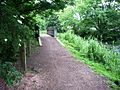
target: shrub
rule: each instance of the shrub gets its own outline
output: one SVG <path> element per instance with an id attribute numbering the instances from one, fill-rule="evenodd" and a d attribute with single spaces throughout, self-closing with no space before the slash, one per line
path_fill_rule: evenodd
<path id="1" fill-rule="evenodd" d="M 8 85 L 12 85 L 14 81 L 18 81 L 21 77 L 22 74 L 18 71 L 16 69 L 11 62 L 5 62 L 7 63 L 0 64 L 0 78 L 3 78 L 6 82 Z"/>

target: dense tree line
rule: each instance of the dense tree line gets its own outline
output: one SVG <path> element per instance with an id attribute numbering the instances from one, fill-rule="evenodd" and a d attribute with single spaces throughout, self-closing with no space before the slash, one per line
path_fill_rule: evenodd
<path id="1" fill-rule="evenodd" d="M 76 0 L 76 4 L 74 6 L 70 6 L 64 9 L 64 13 L 62 10 L 59 14 L 59 19 L 62 25 L 64 25 L 64 27 L 62 27 L 61 31 L 66 31 L 70 29 L 72 29 L 74 33 L 78 35 L 83 37 L 87 37 L 91 36 L 94 37 L 103 42 L 111 43 L 116 42 L 119 40 L 120 40 L 120 1 L 118 0 Z"/>

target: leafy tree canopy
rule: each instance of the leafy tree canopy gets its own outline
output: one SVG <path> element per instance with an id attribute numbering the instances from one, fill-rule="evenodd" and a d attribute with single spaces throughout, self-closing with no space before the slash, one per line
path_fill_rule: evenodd
<path id="1" fill-rule="evenodd" d="M 41 18 L 45 17 L 52 13 L 53 11 L 57 11 L 66 7 L 67 4 L 73 4 L 73 1 L 75 0 L 0 0 L 0 23 L 0 48 L 0 62 L 11 61 L 15 61 L 16 59 L 16 53 L 18 52 L 19 48 L 24 41 L 28 41 L 32 35 L 33 33 L 34 27 L 35 22 L 36 24 L 36 15 L 40 15 Z M 37 23 L 39 23 L 38 21 Z"/>
<path id="2" fill-rule="evenodd" d="M 59 18 L 62 23 L 64 23 L 65 29 L 68 30 L 68 25 L 74 32 L 74 33 L 83 37 L 87 37 L 92 36 L 99 39 L 100 40 L 104 42 L 110 42 L 108 43 L 115 42 L 120 39 L 120 6 L 120 0 L 76 0 L 76 2 L 74 6 L 70 6 L 65 9 L 64 8 L 64 12 L 59 13 L 60 17 L 61 18 Z"/>

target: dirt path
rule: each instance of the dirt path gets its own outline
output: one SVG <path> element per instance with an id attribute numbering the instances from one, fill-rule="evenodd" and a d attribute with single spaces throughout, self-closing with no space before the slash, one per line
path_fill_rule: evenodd
<path id="1" fill-rule="evenodd" d="M 97 75 L 86 65 L 79 61 L 76 61 L 67 50 L 58 43 L 55 38 L 50 37 L 46 35 L 47 36 L 42 36 L 41 41 L 42 39 L 43 46 L 35 53 L 29 58 L 28 63 L 28 67 L 30 71 L 26 73 L 26 74 L 22 80 L 21 79 L 20 85 L 16 85 L 15 88 L 15 90 L 110 90 L 106 84 L 104 78 Z"/>

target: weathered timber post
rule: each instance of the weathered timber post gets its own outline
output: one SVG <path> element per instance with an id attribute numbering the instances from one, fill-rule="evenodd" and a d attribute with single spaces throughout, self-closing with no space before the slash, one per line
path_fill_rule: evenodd
<path id="1" fill-rule="evenodd" d="M 58 29 L 54 28 L 54 37 L 57 37 L 57 30 Z"/>
<path id="2" fill-rule="evenodd" d="M 42 46 L 42 44 L 40 36 L 38 38 L 39 45 Z"/>
<path id="3" fill-rule="evenodd" d="M 29 40 L 28 43 L 28 56 L 32 55 L 31 54 L 31 40 Z"/>
<path id="4" fill-rule="evenodd" d="M 25 42 L 21 45 L 20 50 L 20 55 L 21 67 L 25 72 L 27 68 L 26 61 L 26 46 Z"/>

